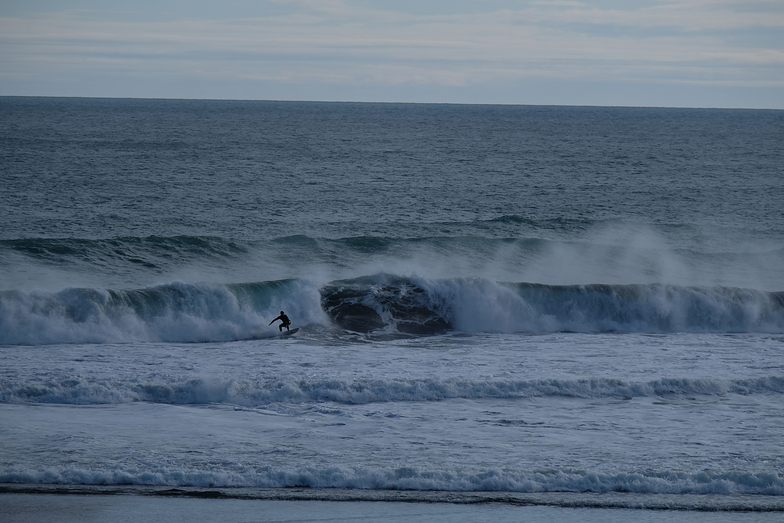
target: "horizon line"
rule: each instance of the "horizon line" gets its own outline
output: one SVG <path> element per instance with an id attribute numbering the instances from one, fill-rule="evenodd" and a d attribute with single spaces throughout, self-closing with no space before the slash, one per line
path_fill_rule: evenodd
<path id="1" fill-rule="evenodd" d="M 702 106 L 613 105 L 589 104 L 538 104 L 491 102 L 427 102 L 405 101 L 372 101 L 350 100 L 310 100 L 231 98 L 146 97 L 90 96 L 46 95 L 14 95 L 0 94 L 0 98 L 38 98 L 84 100 L 129 100 L 152 101 L 193 101 L 216 102 L 261 102 L 284 103 L 313 103 L 336 104 L 375 104 L 398 105 L 441 105 L 466 106 L 535 107 L 604 108 L 635 109 L 667 109 L 720 110 L 771 111 L 784 111 L 784 108 L 734 107 Z"/>

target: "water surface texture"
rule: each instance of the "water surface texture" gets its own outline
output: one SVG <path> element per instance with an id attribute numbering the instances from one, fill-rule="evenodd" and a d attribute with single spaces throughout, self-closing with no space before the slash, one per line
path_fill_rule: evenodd
<path id="1" fill-rule="evenodd" d="M 0 99 L 0 482 L 33 485 L 264 488 L 302 487 L 386 492 L 390 502 L 401 489 L 428 500 L 434 491 L 455 492 L 456 499 L 490 491 L 551 503 L 552 495 L 575 494 L 570 506 L 595 506 L 602 495 L 622 495 L 615 506 L 662 508 L 656 496 L 681 509 L 781 510 L 784 505 L 784 196 L 784 112 L 740 110 L 26 98 Z M 300 331 L 284 338 L 271 322 L 283 309 Z"/>

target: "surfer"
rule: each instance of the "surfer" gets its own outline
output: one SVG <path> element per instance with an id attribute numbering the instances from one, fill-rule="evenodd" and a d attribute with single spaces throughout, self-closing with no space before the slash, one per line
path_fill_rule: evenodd
<path id="1" fill-rule="evenodd" d="M 280 311 L 280 316 L 277 317 L 271 321 L 269 325 L 272 325 L 275 321 L 280 320 L 281 320 L 281 325 L 280 323 L 279 328 L 280 332 L 285 327 L 288 331 L 291 324 L 289 318 L 285 315 L 284 311 Z"/>

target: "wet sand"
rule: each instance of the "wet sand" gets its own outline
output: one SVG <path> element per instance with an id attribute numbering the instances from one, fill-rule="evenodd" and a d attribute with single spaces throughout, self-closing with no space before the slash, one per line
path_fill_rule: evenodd
<path id="1" fill-rule="evenodd" d="M 555 506 L 528 504 L 525 496 L 501 502 L 492 494 L 478 494 L 474 501 L 449 501 L 449 493 L 435 493 L 431 500 L 414 500 L 402 492 L 397 501 L 375 501 L 395 496 L 385 492 L 375 497 L 373 492 L 359 492 L 350 502 L 350 493 L 299 489 L 287 490 L 289 499 L 258 499 L 265 496 L 278 498 L 282 495 L 277 489 L 234 492 L 235 497 L 227 497 L 218 490 L 213 491 L 130 487 L 98 488 L 23 486 L 4 486 L 0 491 L 0 521 L 7 523 L 81 523 L 102 522 L 119 523 L 143 521 L 148 523 L 169 522 L 219 521 L 224 523 L 279 522 L 283 523 L 341 521 L 424 522 L 436 523 L 461 521 L 497 523 L 526 522 L 634 522 L 647 523 L 672 522 L 707 523 L 754 522 L 777 522 L 781 520 L 781 512 L 775 509 L 776 503 L 760 502 L 759 510 L 745 511 L 710 510 L 706 504 L 701 510 L 657 509 Z M 582 503 L 580 496 L 561 495 L 559 499 Z M 306 498 L 333 495 L 334 501 Z M 606 498 L 608 505 L 612 507 L 619 495 Z"/>

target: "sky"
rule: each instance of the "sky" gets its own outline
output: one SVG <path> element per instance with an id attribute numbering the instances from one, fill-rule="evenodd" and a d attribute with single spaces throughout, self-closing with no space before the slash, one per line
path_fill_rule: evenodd
<path id="1" fill-rule="evenodd" d="M 784 109 L 784 0 L 282 0 L 0 0 L 0 95 L 403 102 L 761 108 Z"/>

